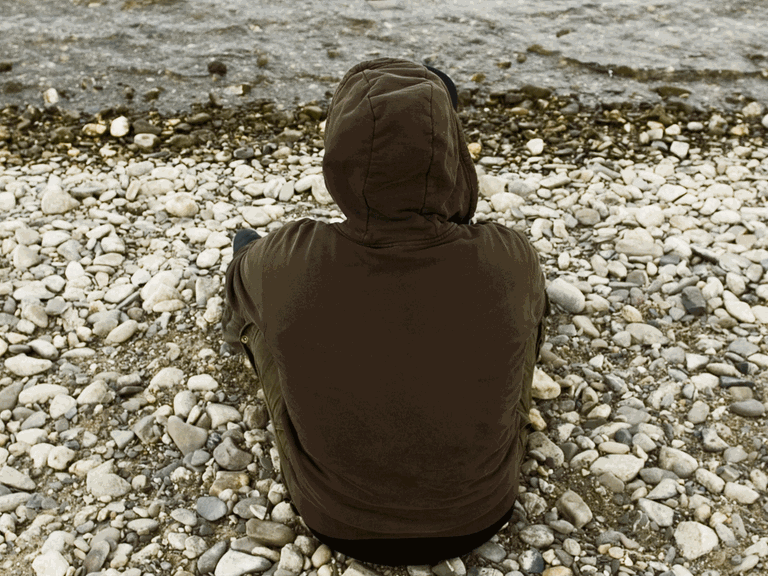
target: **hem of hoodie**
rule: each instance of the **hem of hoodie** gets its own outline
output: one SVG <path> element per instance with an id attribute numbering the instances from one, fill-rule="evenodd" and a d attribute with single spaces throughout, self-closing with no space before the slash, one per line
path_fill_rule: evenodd
<path id="1" fill-rule="evenodd" d="M 472 551 L 488 541 L 508 523 L 514 512 L 514 505 L 502 517 L 487 528 L 474 533 L 462 536 L 365 539 L 354 540 L 333 538 L 321 534 L 308 525 L 306 526 L 318 540 L 327 545 L 333 550 L 360 561 L 376 564 L 393 566 L 402 565 L 433 565 L 449 558 L 459 557 Z"/>

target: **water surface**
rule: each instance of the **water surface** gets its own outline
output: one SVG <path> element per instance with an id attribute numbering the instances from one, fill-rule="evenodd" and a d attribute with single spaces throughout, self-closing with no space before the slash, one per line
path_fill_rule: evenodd
<path id="1" fill-rule="evenodd" d="M 187 109 L 191 103 L 208 101 L 211 91 L 223 102 L 237 103 L 259 98 L 274 98 L 286 104 L 326 99 L 344 72 L 358 61 L 379 56 L 401 57 L 442 67 L 462 86 L 479 86 L 472 78 L 482 72 L 486 90 L 503 90 L 531 83 L 603 101 L 657 99 L 653 89 L 666 84 L 689 89 L 694 104 L 738 107 L 755 98 L 768 104 L 768 2 L 761 0 L 616 0 L 597 2 L 578 0 L 485 0 L 463 1 L 350 0 L 332 3 L 324 0 L 124 0 L 111 1 L 63 0 L 0 0 L 0 61 L 12 62 L 12 71 L 0 73 L 0 103 L 43 103 L 42 92 L 52 86 L 61 94 L 60 106 L 90 111 L 126 103 L 125 91 L 129 86 L 135 94 L 132 106 L 142 108 L 153 106 L 165 111 Z M 215 77 L 207 69 L 213 59 L 227 64 L 227 75 Z M 142 97 L 154 88 L 161 89 L 158 99 L 149 103 Z"/>

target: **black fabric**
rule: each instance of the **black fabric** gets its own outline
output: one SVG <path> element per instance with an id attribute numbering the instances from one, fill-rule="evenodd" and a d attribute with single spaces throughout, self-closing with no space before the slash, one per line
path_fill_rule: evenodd
<path id="1" fill-rule="evenodd" d="M 233 241 L 233 250 L 235 253 L 249 244 L 255 240 L 261 238 L 261 237 L 256 231 L 251 229 L 246 228 L 240 230 L 237 232 Z"/>
<path id="2" fill-rule="evenodd" d="M 440 70 L 430 66 L 425 65 L 426 68 L 436 74 L 440 77 L 449 93 L 454 111 L 458 109 L 458 98 L 457 89 L 454 83 L 450 77 L 445 73 Z"/>
<path id="3" fill-rule="evenodd" d="M 334 550 L 363 562 L 386 565 L 434 565 L 446 559 L 464 555 L 477 548 L 492 538 L 510 519 L 514 511 L 514 507 L 508 510 L 502 518 L 486 529 L 473 534 L 457 537 L 394 539 L 383 540 L 379 539 L 349 540 L 330 538 L 309 528 L 316 538 Z"/>

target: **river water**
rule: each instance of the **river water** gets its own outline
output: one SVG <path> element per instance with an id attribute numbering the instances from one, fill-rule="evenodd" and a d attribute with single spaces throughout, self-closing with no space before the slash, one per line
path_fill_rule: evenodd
<path id="1" fill-rule="evenodd" d="M 260 98 L 275 99 L 287 104 L 327 99 L 346 70 L 358 61 L 381 56 L 400 57 L 432 64 L 448 72 L 459 86 L 478 86 L 476 73 L 484 74 L 483 86 L 489 91 L 513 88 L 530 83 L 596 100 L 625 101 L 658 99 L 653 88 L 672 85 L 690 90 L 691 104 L 739 108 L 754 98 L 768 105 L 768 0 L 546 0 L 409 1 L 405 0 L 227 0 L 0 0 L 0 64 L 0 104 L 43 104 L 43 91 L 52 87 L 59 91 L 59 106 L 90 112 L 128 102 L 135 108 L 155 107 L 165 112 L 187 109 L 191 103 L 208 101 L 211 91 L 225 104 Z M 214 59 L 227 65 L 226 75 L 210 75 L 208 65 Z M 143 95 L 159 88 L 159 98 L 148 102 Z M 136 93 L 132 102 L 125 98 L 126 87 Z"/>

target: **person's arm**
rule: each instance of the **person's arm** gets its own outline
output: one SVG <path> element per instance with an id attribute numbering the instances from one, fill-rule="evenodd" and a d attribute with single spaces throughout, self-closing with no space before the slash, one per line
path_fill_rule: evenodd
<path id="1" fill-rule="evenodd" d="M 233 241 L 234 257 L 227 270 L 225 284 L 225 300 L 221 326 L 224 341 L 232 346 L 239 352 L 243 351 L 240 339 L 245 326 L 252 323 L 257 323 L 260 318 L 261 294 L 261 249 L 263 242 L 255 242 L 262 238 L 256 231 L 247 228 L 238 231 Z"/>

